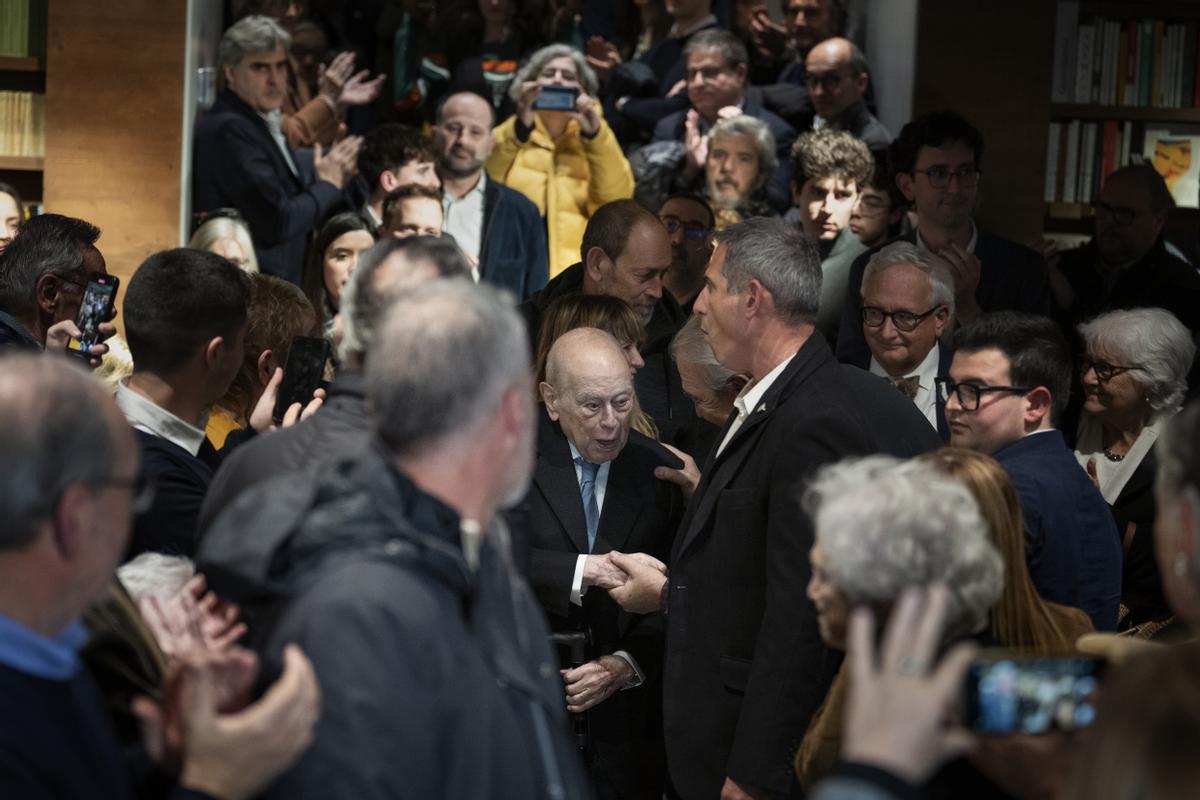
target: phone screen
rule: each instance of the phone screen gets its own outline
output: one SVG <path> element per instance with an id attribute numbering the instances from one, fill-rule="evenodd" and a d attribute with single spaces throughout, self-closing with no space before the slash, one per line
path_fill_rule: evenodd
<path id="1" fill-rule="evenodd" d="M 282 419 L 288 408 L 294 403 L 308 404 L 323 378 L 330 349 L 328 340 L 317 337 L 298 336 L 293 338 L 288 354 L 283 376 L 278 392 L 273 414 L 274 421 L 278 424 Z"/>
<path id="2" fill-rule="evenodd" d="M 534 109 L 543 110 L 574 111 L 576 107 L 576 102 L 579 93 L 578 89 L 571 87 L 549 86 L 542 86 L 534 105 Z"/>
<path id="3" fill-rule="evenodd" d="M 1068 731 L 1089 725 L 1095 715 L 1094 697 L 1105 662 L 1094 658 L 1075 656 L 1057 658 L 1021 656 L 1007 652 L 982 657 L 973 662 L 967 675 L 965 687 L 965 707 L 968 727 L 978 732 L 997 734 L 1042 734 L 1054 729 Z"/>
<path id="4" fill-rule="evenodd" d="M 79 351 L 87 353 L 101 340 L 99 325 L 111 318 L 118 280 L 115 276 L 101 275 L 93 275 L 87 285 L 81 303 L 77 324 L 81 334 L 79 340 Z"/>

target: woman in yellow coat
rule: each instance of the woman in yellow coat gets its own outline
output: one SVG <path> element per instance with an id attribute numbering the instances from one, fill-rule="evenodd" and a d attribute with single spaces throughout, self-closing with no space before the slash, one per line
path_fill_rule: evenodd
<path id="1" fill-rule="evenodd" d="M 547 224 L 551 278 L 581 259 L 580 248 L 586 223 L 596 209 L 607 202 L 632 197 L 634 182 L 631 170 L 610 127 L 604 121 L 595 95 L 598 84 L 594 73 L 577 51 L 565 45 L 552 45 L 535 52 L 515 77 L 510 91 L 518 111 L 494 130 L 495 147 L 487 162 L 488 177 L 524 194 L 535 203 Z M 579 92 L 573 111 L 536 109 L 538 97 L 545 86 L 573 88 Z"/>

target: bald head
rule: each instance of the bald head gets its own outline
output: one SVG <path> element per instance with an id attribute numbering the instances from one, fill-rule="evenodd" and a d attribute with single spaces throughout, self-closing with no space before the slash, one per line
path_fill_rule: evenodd
<path id="1" fill-rule="evenodd" d="M 1164 180 L 1151 165 L 1139 164 L 1122 168 L 1110 174 L 1096 200 L 1095 241 L 1101 258 L 1112 266 L 1126 266 L 1144 258 L 1157 242 L 1166 224 L 1169 209 L 1175 204 Z"/>
<path id="2" fill-rule="evenodd" d="M 432 135 L 435 150 L 438 156 L 438 170 L 446 180 L 474 178 L 478 176 L 493 148 L 492 128 L 495 122 L 494 111 L 491 105 L 480 96 L 470 92 L 462 92 L 450 96 L 438 109 Z"/>
<path id="3" fill-rule="evenodd" d="M 816 114 L 825 119 L 834 119 L 847 109 L 862 101 L 866 91 L 868 66 L 865 57 L 859 48 L 849 40 L 841 37 L 834 37 L 823 41 L 813 47 L 806 57 L 806 79 Z"/>
<path id="4" fill-rule="evenodd" d="M 577 328 L 562 335 L 553 345 L 547 359 L 546 381 L 539 388 L 550 419 L 559 422 L 563 433 L 583 458 L 592 463 L 601 464 L 616 458 L 627 441 L 631 417 L 637 403 L 628 362 L 617 341 L 609 334 L 596 328 Z"/>

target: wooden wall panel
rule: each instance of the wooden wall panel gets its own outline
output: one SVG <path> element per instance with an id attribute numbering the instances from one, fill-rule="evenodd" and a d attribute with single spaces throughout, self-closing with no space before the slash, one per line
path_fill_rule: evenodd
<path id="1" fill-rule="evenodd" d="M 982 131 L 985 141 L 981 203 L 976 217 L 984 228 L 1027 244 L 1040 237 L 1044 213 L 1043 192 L 1052 74 L 1055 3 L 1047 0 L 1007 0 L 999 3 L 988 0 L 921 0 L 919 16 L 913 115 L 949 108 L 963 114 Z"/>
<path id="2" fill-rule="evenodd" d="M 113 3 L 90 0 L 53 0 L 50 4 L 46 84 L 46 146 L 44 199 L 46 211 L 84 218 L 102 228 L 100 246 L 110 270 L 125 281 L 150 253 L 179 244 L 187 0 L 122 0 Z"/>

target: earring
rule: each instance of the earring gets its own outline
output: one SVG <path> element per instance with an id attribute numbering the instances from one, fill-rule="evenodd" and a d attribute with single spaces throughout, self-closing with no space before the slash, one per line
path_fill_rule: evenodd
<path id="1" fill-rule="evenodd" d="M 1187 576 L 1188 568 L 1188 562 L 1186 556 L 1180 553 L 1175 556 L 1173 563 L 1173 570 L 1176 576 L 1181 577 Z"/>

